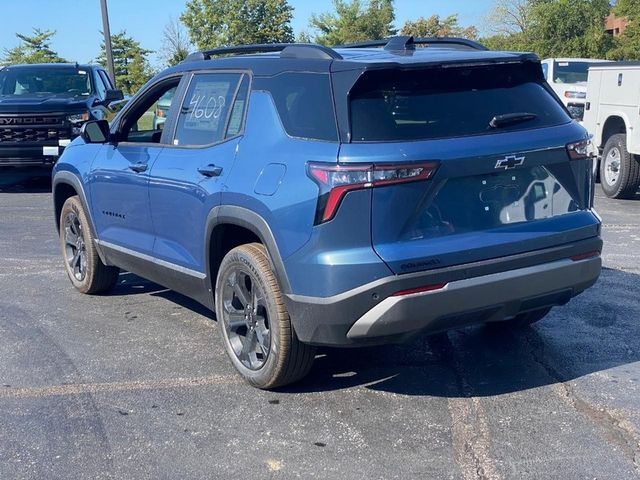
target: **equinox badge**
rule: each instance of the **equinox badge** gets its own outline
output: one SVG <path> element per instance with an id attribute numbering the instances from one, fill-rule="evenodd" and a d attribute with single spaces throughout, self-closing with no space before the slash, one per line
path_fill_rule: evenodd
<path id="1" fill-rule="evenodd" d="M 518 157 L 515 155 L 509 155 L 502 159 L 498 160 L 495 166 L 496 169 L 506 169 L 504 170 L 512 169 L 518 166 L 522 166 L 524 164 L 525 156 Z"/>

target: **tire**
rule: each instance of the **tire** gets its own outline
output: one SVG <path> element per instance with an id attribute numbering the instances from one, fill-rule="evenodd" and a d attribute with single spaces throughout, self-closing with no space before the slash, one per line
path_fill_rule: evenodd
<path id="1" fill-rule="evenodd" d="M 263 245 L 256 243 L 251 243 L 234 248 L 224 257 L 217 276 L 215 292 L 216 314 L 218 325 L 226 351 L 233 365 L 249 384 L 261 389 L 272 389 L 293 383 L 304 377 L 310 369 L 315 356 L 315 347 L 304 344 L 298 340 L 285 307 L 282 294 L 270 265 L 268 254 Z"/>
<path id="2" fill-rule="evenodd" d="M 71 282 L 76 289 L 85 294 L 96 294 L 108 291 L 115 285 L 118 279 L 119 271 L 117 267 L 107 266 L 103 264 L 97 252 L 94 239 L 85 212 L 78 196 L 72 196 L 66 200 L 62 208 L 59 221 L 60 233 L 60 242 L 66 271 Z"/>
<path id="3" fill-rule="evenodd" d="M 607 141 L 604 148 L 602 158 L 600 162 L 600 180 L 602 189 L 606 196 L 610 198 L 623 199 L 633 198 L 640 186 L 640 163 L 635 155 L 629 153 L 627 149 L 626 134 L 617 134 L 610 137 Z"/>

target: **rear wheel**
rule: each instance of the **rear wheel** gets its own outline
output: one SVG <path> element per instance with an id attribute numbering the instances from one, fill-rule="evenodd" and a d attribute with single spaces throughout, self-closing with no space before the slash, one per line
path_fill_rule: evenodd
<path id="1" fill-rule="evenodd" d="M 626 138 L 626 134 L 617 134 L 610 137 L 605 145 L 600 165 L 600 182 L 605 195 L 611 198 L 625 199 L 634 197 L 640 185 L 640 163 L 635 155 L 629 153 L 627 149 Z"/>
<path id="2" fill-rule="evenodd" d="M 268 254 L 263 245 L 256 243 L 250 243 L 233 249 L 224 258 L 220 267 L 216 283 L 216 315 L 224 345 L 234 367 L 251 385 L 264 389 L 271 389 L 292 383 L 302 378 L 308 373 L 315 356 L 315 348 L 300 342 L 297 338 L 284 304 L 282 294 L 270 266 Z"/>
<path id="3" fill-rule="evenodd" d="M 85 212 L 78 196 L 72 196 L 64 202 L 59 221 L 60 241 L 66 270 L 69 278 L 74 287 L 82 293 L 93 294 L 104 292 L 110 290 L 118 280 L 119 271 L 117 267 L 107 266 L 100 260 Z"/>

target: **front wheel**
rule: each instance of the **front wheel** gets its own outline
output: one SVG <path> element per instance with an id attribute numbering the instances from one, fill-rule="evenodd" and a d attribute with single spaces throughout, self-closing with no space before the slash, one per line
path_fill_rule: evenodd
<path id="1" fill-rule="evenodd" d="M 315 356 L 315 348 L 302 343 L 298 340 L 285 307 L 282 294 L 270 266 L 268 254 L 264 246 L 257 243 L 251 243 L 233 249 L 223 259 L 217 277 L 215 292 L 216 315 L 225 349 L 235 368 L 251 385 L 263 389 L 271 389 L 292 383 L 304 377 L 311 367 Z"/>
<path id="2" fill-rule="evenodd" d="M 74 287 L 82 293 L 91 294 L 106 292 L 114 286 L 118 279 L 119 268 L 103 264 L 97 252 L 86 214 L 78 196 L 72 196 L 66 200 L 62 208 L 59 221 L 60 242 L 66 270 L 69 278 Z"/>
<path id="3" fill-rule="evenodd" d="M 605 145 L 600 163 L 600 180 L 602 189 L 606 196 L 610 198 L 623 199 L 634 198 L 640 184 L 640 163 L 635 155 L 629 153 L 627 149 L 626 134 L 617 134 L 610 137 Z"/>

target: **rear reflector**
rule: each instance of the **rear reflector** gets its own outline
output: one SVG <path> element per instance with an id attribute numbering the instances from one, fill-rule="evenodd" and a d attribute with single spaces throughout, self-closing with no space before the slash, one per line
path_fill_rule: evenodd
<path id="1" fill-rule="evenodd" d="M 308 167 L 308 174 L 320 187 L 318 206 L 315 223 L 319 224 L 331 220 L 335 215 L 344 196 L 350 191 L 431 179 L 439 164 L 438 162 L 430 162 L 380 165 L 376 164 L 343 165 L 309 162 Z"/>
<path id="2" fill-rule="evenodd" d="M 393 294 L 392 296 L 403 296 L 421 293 L 433 291 L 442 289 L 446 287 L 447 283 L 440 283 L 436 284 L 399 291 Z"/>
<path id="3" fill-rule="evenodd" d="M 575 261 L 579 261 L 597 257 L 601 255 L 599 251 L 591 251 L 593 252 L 589 252 L 577 255 L 570 257 L 571 260 Z"/>

